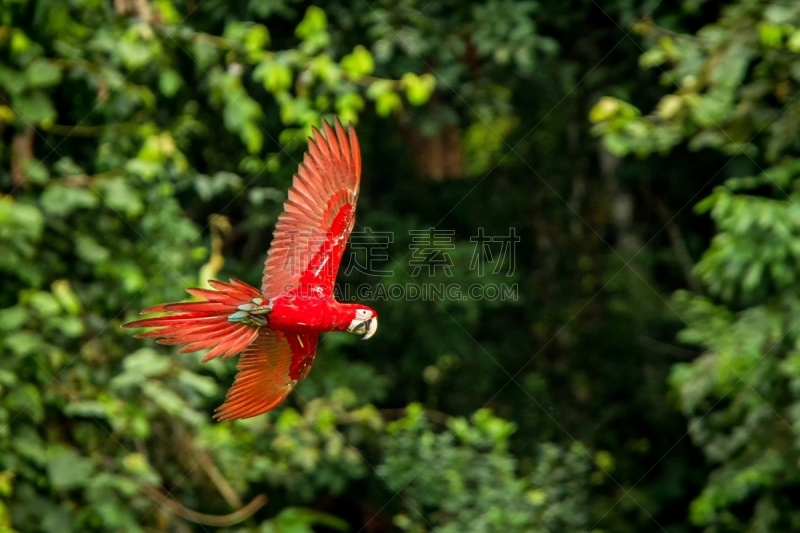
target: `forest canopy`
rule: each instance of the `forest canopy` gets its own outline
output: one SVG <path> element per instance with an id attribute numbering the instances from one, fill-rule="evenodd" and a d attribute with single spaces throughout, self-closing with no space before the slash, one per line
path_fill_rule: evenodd
<path id="1" fill-rule="evenodd" d="M 0 0 L 0 533 L 113 531 L 352 532 L 782 532 L 800 529 L 800 206 L 800 3 L 760 0 L 609 1 L 493 0 L 333 0 L 319 4 L 294 0 Z M 188 299 L 185 289 L 235 277 L 258 287 L 271 234 L 313 128 L 337 117 L 358 131 L 364 163 L 356 226 L 338 278 L 337 296 L 372 306 L 381 315 L 381 330 L 366 343 L 341 332 L 323 336 L 311 373 L 280 407 L 263 416 L 228 424 L 211 419 L 235 375 L 235 359 L 210 361 L 132 336 L 119 326 L 153 304 Z"/>

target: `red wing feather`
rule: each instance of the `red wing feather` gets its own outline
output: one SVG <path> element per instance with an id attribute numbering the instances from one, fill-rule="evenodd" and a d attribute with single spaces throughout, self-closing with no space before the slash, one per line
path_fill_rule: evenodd
<path id="1" fill-rule="evenodd" d="M 272 299 L 302 285 L 318 284 L 331 293 L 342 255 L 354 223 L 355 206 L 358 198 L 361 170 L 360 147 L 352 125 L 345 131 L 337 118 L 333 128 L 323 121 L 322 133 L 315 128 L 306 153 L 288 193 L 283 212 L 278 219 L 266 262 L 262 284 L 262 293 L 266 299 Z"/>
<path id="2" fill-rule="evenodd" d="M 185 345 L 179 351 L 183 353 L 210 349 L 203 359 L 204 362 L 219 356 L 226 358 L 235 355 L 245 349 L 258 336 L 258 328 L 240 323 L 228 321 L 228 317 L 237 311 L 238 306 L 249 302 L 260 295 L 256 289 L 236 280 L 231 280 L 230 284 L 213 280 L 209 282 L 213 289 L 186 289 L 190 294 L 204 300 L 199 302 L 187 302 L 163 304 L 146 309 L 141 314 L 166 313 L 165 316 L 143 319 L 124 324 L 123 328 L 156 328 L 151 331 L 137 334 L 136 338 L 155 338 L 159 344 L 174 345 Z"/>
<path id="3" fill-rule="evenodd" d="M 233 420 L 253 417 L 266 412 L 278 405 L 293 389 L 297 383 L 305 375 L 297 376 L 293 371 L 299 358 L 303 358 L 310 351 L 309 366 L 315 352 L 317 341 L 317 335 L 288 333 L 262 328 L 257 338 L 242 354 L 237 364 L 238 372 L 224 402 L 215 412 L 214 417 L 220 420 Z M 293 352 L 293 347 L 286 335 L 290 335 L 304 347 L 303 353 Z"/>

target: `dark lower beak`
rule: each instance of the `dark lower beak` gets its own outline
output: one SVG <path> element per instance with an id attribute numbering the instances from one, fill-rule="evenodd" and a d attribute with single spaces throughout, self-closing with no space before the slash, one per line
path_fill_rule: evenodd
<path id="1" fill-rule="evenodd" d="M 377 318 L 370 318 L 356 324 L 347 329 L 350 332 L 356 334 L 363 335 L 363 340 L 371 338 L 377 330 Z"/>

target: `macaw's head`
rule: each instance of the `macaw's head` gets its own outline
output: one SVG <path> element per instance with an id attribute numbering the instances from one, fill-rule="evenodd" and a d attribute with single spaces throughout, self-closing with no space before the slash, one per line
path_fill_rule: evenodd
<path id="1" fill-rule="evenodd" d="M 378 327 L 378 319 L 377 314 L 373 309 L 363 306 L 354 306 L 353 311 L 353 315 L 350 324 L 347 328 L 347 332 L 363 335 L 363 340 L 368 339 L 374 335 Z"/>

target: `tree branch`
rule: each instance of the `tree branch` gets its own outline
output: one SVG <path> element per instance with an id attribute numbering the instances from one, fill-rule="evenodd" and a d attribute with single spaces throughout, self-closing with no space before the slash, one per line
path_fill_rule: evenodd
<path id="1" fill-rule="evenodd" d="M 702 288 L 698 282 L 693 272 L 694 264 L 684 240 L 679 229 L 675 223 L 672 216 L 663 201 L 651 194 L 649 191 L 642 189 L 644 194 L 645 199 L 654 209 L 665 228 L 677 261 L 683 271 L 688 286 L 695 292 L 701 292 Z"/>
<path id="2" fill-rule="evenodd" d="M 122 123 L 114 123 L 110 124 L 93 126 L 67 125 L 52 125 L 41 128 L 46 132 L 66 136 L 74 136 L 91 137 L 101 135 L 111 128 L 121 128 L 125 129 L 137 126 L 137 123 L 131 122 L 126 122 Z"/>
<path id="3" fill-rule="evenodd" d="M 121 175 L 125 172 L 123 168 L 119 168 L 92 175 L 79 174 L 73 175 L 66 175 L 62 177 L 63 184 L 68 187 L 77 187 L 75 188 L 91 186 L 94 181 L 114 176 Z"/>
<path id="4" fill-rule="evenodd" d="M 424 413 L 427 418 L 433 422 L 441 424 L 447 424 L 453 417 L 443 412 L 431 409 L 425 409 Z M 406 415 L 407 413 L 405 408 L 387 408 L 385 409 L 380 409 L 377 411 L 386 418 L 393 419 L 399 419 Z"/>
<path id="5" fill-rule="evenodd" d="M 34 154 L 34 150 L 35 130 L 32 126 L 28 126 L 21 132 L 15 134 L 12 139 L 11 168 L 11 176 L 15 187 L 21 186 L 26 183 L 26 178 L 24 166 L 27 161 L 33 158 Z"/>
<path id="6" fill-rule="evenodd" d="M 208 476 L 215 485 L 220 493 L 229 505 L 233 508 L 242 508 L 242 501 L 236 492 L 227 480 L 219 470 L 210 458 L 209 454 L 201 454 L 200 464 L 203 468 Z"/>
<path id="7" fill-rule="evenodd" d="M 184 448 L 192 450 L 197 458 L 199 463 L 217 489 L 220 494 L 233 509 L 242 508 L 242 503 L 241 499 L 233 487 L 216 466 L 210 456 L 210 452 L 204 453 L 197 449 L 190 435 L 181 429 L 180 436 Z"/>
<path id="8" fill-rule="evenodd" d="M 262 507 L 266 504 L 267 498 L 264 494 L 257 495 L 250 503 L 234 512 L 226 515 L 211 515 L 191 510 L 185 507 L 162 490 L 155 487 L 144 487 L 142 490 L 144 494 L 159 505 L 163 505 L 172 513 L 185 519 L 199 524 L 217 527 L 229 527 L 245 520 L 249 518 Z"/>
<path id="9" fill-rule="evenodd" d="M 671 345 L 644 335 L 638 335 L 638 342 L 640 345 L 653 351 L 664 355 L 682 360 L 693 360 L 698 356 L 698 352 L 677 346 Z"/>

